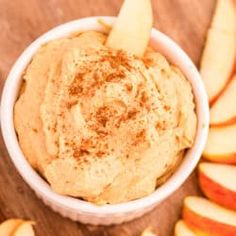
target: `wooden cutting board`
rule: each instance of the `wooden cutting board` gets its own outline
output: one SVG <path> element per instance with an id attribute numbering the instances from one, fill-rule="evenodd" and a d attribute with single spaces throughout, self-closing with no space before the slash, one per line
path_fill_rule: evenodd
<path id="1" fill-rule="evenodd" d="M 0 222 L 12 217 L 19 217 L 36 221 L 37 223 L 36 228 L 36 236 L 77 236 L 86 235 L 136 236 L 140 235 L 141 231 L 148 226 L 152 226 L 155 230 L 158 236 L 169 236 L 173 235 L 173 228 L 175 223 L 180 216 L 183 198 L 187 195 L 196 194 L 200 194 L 197 184 L 195 173 L 192 175 L 178 191 L 148 214 L 139 219 L 121 225 L 106 227 L 99 227 L 83 225 L 64 218 L 55 213 L 43 204 L 26 184 L 17 172 L 10 160 L 4 144 L 1 137 L 0 142 Z M 6 0 L 0 0 L 0 89 L 2 90 L 6 77 L 13 63 L 24 49 L 28 45 L 41 34 L 53 27 L 65 22 L 87 16 L 102 15 L 117 15 L 122 2 L 122 0 L 16 0 L 12 1 Z M 215 0 L 153 0 L 154 16 L 154 26 L 174 39 L 188 54 L 196 64 L 198 66 L 206 35 L 211 19 L 215 5 Z"/>

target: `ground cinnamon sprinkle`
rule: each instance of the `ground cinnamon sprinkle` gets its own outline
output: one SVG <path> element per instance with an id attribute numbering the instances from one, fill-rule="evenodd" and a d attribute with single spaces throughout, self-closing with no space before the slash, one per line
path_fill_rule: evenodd
<path id="1" fill-rule="evenodd" d="M 99 150 L 96 154 L 96 156 L 101 157 L 105 155 L 107 153 L 104 151 Z"/>
<path id="2" fill-rule="evenodd" d="M 79 94 L 83 92 L 83 88 L 81 86 L 77 86 L 73 85 L 74 86 L 70 87 L 70 93 L 71 95 L 75 95 Z"/>
<path id="3" fill-rule="evenodd" d="M 88 139 L 83 139 L 81 142 L 80 147 L 83 149 L 88 149 L 86 150 L 90 149 L 93 149 L 95 146 L 94 140 L 90 139 L 92 138 L 86 138 Z"/>
<path id="4" fill-rule="evenodd" d="M 110 115 L 111 115 L 108 107 L 104 106 L 100 108 L 99 108 L 97 112 L 96 113 L 96 118 L 97 122 L 101 124 L 104 128 L 105 127 Z"/>
<path id="5" fill-rule="evenodd" d="M 118 71 L 120 70 L 118 70 L 113 73 L 107 75 L 105 80 L 108 82 L 119 82 L 121 78 L 122 79 L 125 78 L 125 72 L 122 70 Z"/>
<path id="6" fill-rule="evenodd" d="M 77 101 L 71 101 L 67 103 L 66 104 L 67 108 L 70 109 L 75 105 L 77 104 Z"/>
<path id="7" fill-rule="evenodd" d="M 144 91 L 142 91 L 141 96 L 141 100 L 143 103 L 147 102 L 148 98 L 148 96 L 146 92 Z"/>
<path id="8" fill-rule="evenodd" d="M 52 128 L 51 126 L 52 133 L 53 131 L 55 133 L 57 129 L 55 128 L 57 128 L 55 123 Z"/>
<path id="9" fill-rule="evenodd" d="M 110 63 L 110 64 L 113 69 L 117 69 L 121 66 L 122 66 L 130 71 L 132 68 L 131 64 L 130 66 L 130 61 L 125 52 L 121 50 L 118 50 L 115 55 L 112 51 L 108 51 L 108 54 L 104 56 L 101 60 L 101 62 L 102 62 L 106 61 Z"/>
<path id="10" fill-rule="evenodd" d="M 36 133 L 39 131 L 35 128 L 31 129 Z"/>
<path id="11" fill-rule="evenodd" d="M 171 109 L 170 106 L 166 105 L 164 105 L 164 109 L 165 111 L 169 111 Z"/>
<path id="12" fill-rule="evenodd" d="M 175 138 L 178 143 L 180 141 L 180 137 L 176 135 Z"/>
<path id="13" fill-rule="evenodd" d="M 130 119 L 134 118 L 138 112 L 136 109 L 132 109 L 134 110 L 129 111 L 127 115 L 127 118 Z"/>
<path id="14" fill-rule="evenodd" d="M 138 98 L 139 97 L 143 87 L 144 86 L 143 83 L 139 83 L 137 86 L 137 91 L 135 97 Z"/>
<path id="15" fill-rule="evenodd" d="M 71 95 L 74 99 L 69 101 L 66 105 L 68 109 L 77 104 L 79 97 L 84 96 L 94 96 L 95 92 L 105 84 L 110 82 L 117 83 L 126 77 L 126 73 L 132 69 L 130 58 L 124 51 L 119 50 L 114 53 L 113 51 L 105 51 L 102 57 L 96 61 L 89 62 L 83 69 L 83 73 L 78 73 L 72 82 L 68 89 L 69 96 Z M 112 106 L 107 105 L 101 107 L 90 117 L 91 123 L 88 127 L 96 133 L 94 136 L 86 139 L 82 139 L 78 144 L 70 144 L 73 151 L 73 156 L 77 159 L 83 158 L 81 161 L 86 157 L 84 156 L 93 154 L 98 157 L 104 156 L 107 152 L 108 146 L 105 148 L 106 141 L 104 141 L 109 134 L 112 127 L 119 129 L 121 124 L 131 119 L 135 119 L 140 109 L 136 108 L 130 109 L 129 111 L 123 110 L 119 110 L 114 103 Z M 147 103 L 148 97 L 143 88 L 144 85 L 141 82 L 138 86 L 136 96 L 139 102 L 143 105 Z M 145 138 L 145 132 L 144 130 L 133 137 L 137 144 Z M 132 83 L 126 83 L 125 86 L 128 92 L 132 92 L 133 88 Z M 107 69 L 107 65 L 99 64 L 100 63 L 109 63 L 111 69 Z M 95 72 L 91 71 L 91 67 L 95 67 Z"/>
<path id="16" fill-rule="evenodd" d="M 73 95 L 71 96 L 79 94 L 83 92 L 83 87 L 81 85 L 81 81 L 82 81 L 85 74 L 83 73 L 78 73 L 74 79 L 70 87 L 69 88 L 69 95 Z"/>
<path id="17" fill-rule="evenodd" d="M 142 60 L 146 68 L 148 69 L 152 66 L 153 62 L 154 61 L 150 58 L 144 58 L 146 57 L 142 58 Z"/>
<path id="18" fill-rule="evenodd" d="M 89 153 L 89 151 L 85 149 L 79 148 L 77 149 L 75 149 L 73 153 L 73 156 L 78 159 L 79 158 L 85 155 L 88 155 Z"/>
<path id="19" fill-rule="evenodd" d="M 125 84 L 125 86 L 128 92 L 131 92 L 133 88 L 132 84 Z"/>
<path id="20" fill-rule="evenodd" d="M 155 126 L 156 129 L 159 130 L 165 130 L 166 128 L 165 129 L 166 125 L 166 121 L 162 121 L 164 122 L 157 122 Z"/>
<path id="21" fill-rule="evenodd" d="M 163 127 L 161 123 L 159 122 L 157 122 L 155 127 L 158 131 L 159 130 L 163 129 Z"/>
<path id="22" fill-rule="evenodd" d="M 131 144 L 135 146 L 139 144 L 140 143 L 144 142 L 146 139 L 146 133 L 144 129 L 142 130 L 136 134 L 136 136 L 133 143 Z"/>
<path id="23" fill-rule="evenodd" d="M 99 139 L 102 138 L 106 137 L 109 133 L 106 131 L 97 129 L 96 131 L 97 135 L 98 133 Z"/>
<path id="24" fill-rule="evenodd" d="M 139 138 L 141 138 L 145 137 L 145 130 L 143 128 L 143 130 L 138 133 L 137 133 L 136 137 Z"/>
<path id="25" fill-rule="evenodd" d="M 80 159 L 79 158 L 84 156 L 90 154 L 92 148 L 94 148 L 94 145 L 91 139 L 82 139 L 82 140 L 80 144 L 80 145 L 73 143 L 72 142 L 71 146 L 73 150 L 73 155 L 76 159 Z"/>
<path id="26" fill-rule="evenodd" d="M 78 73 L 71 84 L 69 88 L 69 95 L 75 96 L 78 95 L 93 96 L 98 88 L 100 88 L 104 83 L 109 82 L 118 82 L 126 77 L 125 70 L 131 70 L 130 60 L 126 53 L 121 50 L 117 50 L 115 54 L 111 51 L 106 52 L 99 61 L 95 61 L 87 63 L 85 68 L 83 68 L 83 73 Z M 100 62 L 102 63 L 104 62 L 108 62 L 112 69 L 109 73 L 106 67 L 98 68 L 93 74 L 90 68 Z M 70 108 L 70 105 L 67 106 Z M 84 76 L 88 76 L 87 78 Z"/>

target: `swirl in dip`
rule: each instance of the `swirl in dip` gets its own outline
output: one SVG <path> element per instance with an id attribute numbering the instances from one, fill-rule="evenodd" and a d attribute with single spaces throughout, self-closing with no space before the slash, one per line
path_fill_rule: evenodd
<path id="1" fill-rule="evenodd" d="M 15 127 L 21 147 L 28 161 L 50 184 L 53 190 L 61 194 L 79 197 L 85 200 L 99 204 L 123 202 L 143 197 L 151 193 L 171 175 L 187 149 L 193 145 L 197 123 L 191 86 L 180 70 L 173 66 L 159 53 L 148 50 L 143 58 L 139 58 L 120 50 L 113 50 L 105 46 L 106 35 L 97 32 L 89 31 L 78 35 L 52 41 L 41 47 L 34 56 L 23 76 L 24 82 L 14 109 L 14 117 Z"/>

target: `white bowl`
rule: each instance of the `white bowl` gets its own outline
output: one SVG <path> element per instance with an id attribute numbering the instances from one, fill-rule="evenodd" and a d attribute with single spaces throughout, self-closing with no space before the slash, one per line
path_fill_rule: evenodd
<path id="1" fill-rule="evenodd" d="M 15 166 L 23 178 L 28 184 L 43 201 L 47 205 L 64 216 L 73 220 L 96 225 L 98 224 L 105 225 L 116 224 L 136 218 L 151 210 L 181 186 L 193 170 L 197 164 L 203 151 L 207 138 L 208 132 L 209 116 L 208 101 L 205 89 L 199 73 L 190 59 L 176 43 L 165 35 L 155 29 L 152 29 L 151 38 L 151 46 L 167 57 L 171 62 L 179 67 L 191 83 L 195 97 L 197 117 L 198 117 L 198 126 L 196 138 L 193 147 L 187 152 L 185 157 L 181 164 L 172 176 L 168 180 L 154 192 L 148 196 L 143 198 L 125 203 L 100 206 L 71 197 L 60 195 L 54 192 L 47 183 L 31 166 L 27 161 L 24 156 L 18 142 L 14 127 L 13 118 L 13 109 L 21 83 L 21 76 L 24 70 L 39 47 L 48 41 L 67 36 L 73 32 L 91 30 L 104 31 L 104 27 L 97 20 L 102 19 L 108 24 L 113 24 L 115 17 L 90 17 L 83 19 L 72 21 L 57 27 L 44 34 L 31 44 L 20 56 L 12 68 L 6 81 L 2 96 L 1 107 L 1 126 L 4 140 L 11 158 Z"/>

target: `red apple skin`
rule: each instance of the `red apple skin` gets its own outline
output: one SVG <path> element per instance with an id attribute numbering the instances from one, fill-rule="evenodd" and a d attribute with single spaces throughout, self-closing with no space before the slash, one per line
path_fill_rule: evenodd
<path id="1" fill-rule="evenodd" d="M 202 172 L 200 170 L 199 177 L 199 181 L 202 192 L 211 200 L 214 202 L 218 203 L 218 204 L 228 208 L 236 211 L 236 192 L 229 190 L 217 183 L 212 180 L 208 177 Z"/>
<path id="2" fill-rule="evenodd" d="M 204 154 L 203 157 L 205 159 L 212 162 L 226 164 L 231 164 L 236 165 L 236 153 L 231 153 L 233 154 L 219 155 L 208 155 Z"/>
<path id="3" fill-rule="evenodd" d="M 186 207 L 184 207 L 183 214 L 183 218 L 185 222 L 197 235 L 212 236 L 236 236 L 236 227 L 229 225 L 224 224 L 198 215 Z"/>
<path id="4" fill-rule="evenodd" d="M 233 117 L 223 122 L 219 123 L 211 123 L 210 126 L 216 128 L 228 126 L 232 125 L 236 123 L 236 116 Z"/>

